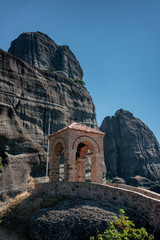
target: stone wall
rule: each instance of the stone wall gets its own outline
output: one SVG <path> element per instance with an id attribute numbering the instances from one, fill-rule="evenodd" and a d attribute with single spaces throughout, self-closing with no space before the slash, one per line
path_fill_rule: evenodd
<path id="1" fill-rule="evenodd" d="M 158 199 L 159 201 L 160 199 L 160 194 L 156 193 L 146 189 L 134 187 L 129 185 L 122 184 L 112 183 L 113 184 L 108 184 L 106 185 L 111 185 L 111 186 L 120 188 L 124 189 L 129 190 L 140 193 L 149 197 Z"/>
<path id="2" fill-rule="evenodd" d="M 141 193 L 135 192 L 131 190 L 124 189 L 112 186 L 93 183 L 71 182 L 63 181 L 65 182 L 54 182 L 39 184 L 36 185 L 36 190 L 47 194 L 59 197 L 65 196 L 72 197 L 78 197 L 106 201 L 116 205 L 119 205 L 121 209 L 124 206 L 130 208 L 135 211 L 140 215 L 149 220 L 150 224 L 160 229 L 160 200 L 153 198 L 154 194 L 150 197 L 146 196 Z"/>

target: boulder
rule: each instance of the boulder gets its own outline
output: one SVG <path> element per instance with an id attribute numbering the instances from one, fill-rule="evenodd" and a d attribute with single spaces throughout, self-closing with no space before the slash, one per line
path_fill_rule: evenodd
<path id="1" fill-rule="evenodd" d="M 51 240 L 55 239 L 58 240 L 68 240 L 72 239 L 77 240 L 88 240 L 92 236 L 97 234 L 97 230 L 102 234 L 108 226 L 110 221 L 113 221 L 114 217 L 118 215 L 119 209 L 123 206 L 117 206 L 104 201 L 98 200 L 97 201 L 89 199 L 72 198 L 66 200 L 64 199 L 53 207 L 38 210 L 38 211 L 30 221 L 30 235 L 32 240 Z M 131 216 L 131 219 L 138 219 L 137 221 L 145 226 L 145 221 L 140 217 L 133 214 L 134 213 L 125 208 L 127 211 L 126 215 Z"/>
<path id="2" fill-rule="evenodd" d="M 112 178 L 117 176 L 126 180 L 132 177 L 139 176 L 144 177 L 154 182 L 160 181 L 160 151 L 159 144 L 152 131 L 139 119 L 134 117 L 133 114 L 128 111 L 121 109 L 115 113 L 115 116 L 111 117 L 108 116 L 104 119 L 100 128 L 101 131 L 107 133 L 104 137 L 104 153 L 106 166 L 108 173 L 107 178 Z"/>
<path id="3" fill-rule="evenodd" d="M 127 179 L 127 184 L 132 186 L 139 187 L 147 187 L 147 188 L 153 185 L 154 183 L 150 180 L 144 177 L 140 176 L 134 176 L 136 177 L 131 177 Z"/>
<path id="4" fill-rule="evenodd" d="M 123 179 L 118 177 L 114 177 L 112 180 L 112 183 L 122 184 L 126 184 L 126 181 Z"/>

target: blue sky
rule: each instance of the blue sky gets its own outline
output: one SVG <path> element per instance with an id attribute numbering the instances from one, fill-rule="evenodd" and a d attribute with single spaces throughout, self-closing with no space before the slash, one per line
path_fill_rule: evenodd
<path id="1" fill-rule="evenodd" d="M 1 31 L 0 44 L 0 48 L 7 51 L 10 45 L 11 41 L 18 37 L 22 32 L 36 31 L 40 31 L 45 33 L 53 39 L 58 45 L 68 45 L 75 55 L 80 63 L 84 72 L 84 79 L 86 86 L 92 97 L 96 108 L 98 125 L 100 125 L 105 116 L 112 116 L 118 109 L 122 108 L 133 113 L 135 117 L 140 118 L 153 132 L 160 143 L 160 0 L 13 0 L 6 0 L 1 3 L 1 16 L 0 27 Z"/>

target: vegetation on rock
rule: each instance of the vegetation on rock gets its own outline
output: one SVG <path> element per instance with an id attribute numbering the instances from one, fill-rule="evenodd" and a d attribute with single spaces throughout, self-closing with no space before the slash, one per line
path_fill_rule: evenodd
<path id="1" fill-rule="evenodd" d="M 84 87 L 85 83 L 83 80 L 82 80 L 78 78 L 73 78 L 75 79 L 70 78 L 70 80 L 74 82 L 80 84 L 78 85 L 83 85 Z"/>
<path id="2" fill-rule="evenodd" d="M 114 217 L 117 211 L 115 213 L 113 206 L 107 203 L 102 203 L 89 200 L 71 199 L 66 196 L 61 198 L 53 197 L 53 195 L 37 192 L 33 192 L 34 188 L 33 179 L 30 179 L 30 182 L 28 184 L 28 189 L 30 193 L 24 193 L 17 196 L 5 209 L 0 212 L 0 228 L 8 230 L 25 240 L 35 239 L 30 236 L 31 227 L 31 218 L 33 223 L 35 219 L 35 224 L 38 220 L 46 230 L 46 226 L 50 226 L 50 220 L 52 220 L 48 218 L 50 212 L 53 212 L 53 218 L 52 225 L 53 221 L 56 229 L 56 225 L 59 230 L 59 224 L 55 222 L 55 217 L 57 217 L 57 221 L 62 225 L 67 226 L 62 230 L 67 232 L 67 234 L 77 236 L 80 234 L 85 236 L 88 238 L 79 238 L 82 239 L 88 239 L 91 234 L 95 235 L 98 228 L 102 232 L 104 231 L 105 227 L 109 225 L 109 228 L 102 234 L 98 233 L 96 237 L 90 237 L 90 240 L 102 240 L 106 239 L 111 240 L 117 239 L 118 240 L 124 239 L 141 240 L 151 240 L 155 238 L 151 235 L 148 235 L 147 231 L 144 228 L 136 229 L 133 222 L 129 220 L 130 219 L 124 215 L 124 210 L 120 210 L 118 217 Z M 68 214 L 66 213 L 70 207 L 73 216 L 68 215 L 66 218 L 66 223 L 64 220 L 65 218 L 63 214 Z M 41 225 L 36 225 L 40 228 L 35 228 L 36 223 L 33 228 L 37 232 L 42 231 Z M 108 215 L 103 218 L 103 212 L 105 208 Z M 33 216 L 41 216 L 41 218 L 34 219 Z M 79 232 L 75 232 L 75 230 L 78 226 Z M 72 225 L 64 225 L 70 222 Z M 61 233 L 56 232 L 56 236 Z M 54 226 L 48 228 L 51 230 Z M 46 223 L 43 226 L 43 221 Z M 86 225 L 87 220 L 89 224 Z M 38 212 L 41 215 L 37 215 Z M 68 239 L 74 239 L 73 237 Z M 77 219 L 79 221 L 77 224 Z M 86 211 L 86 215 L 84 214 Z M 96 213 L 97 215 L 95 219 Z"/>
<path id="3" fill-rule="evenodd" d="M 90 239 L 91 240 L 115 240 L 113 239 L 120 240 L 153 240 L 154 238 L 154 236 L 147 233 L 146 229 L 142 227 L 142 228 L 139 229 L 135 228 L 135 224 L 131 221 L 129 219 L 126 215 L 125 217 L 125 211 L 122 209 L 120 209 L 119 212 L 119 217 L 115 216 L 113 221 L 112 222 L 111 221 L 107 230 L 103 233 L 102 234 L 98 232 L 96 237 L 91 236 Z"/>
<path id="4" fill-rule="evenodd" d="M 107 179 L 108 182 L 111 183 L 114 181 L 111 179 Z"/>
<path id="5" fill-rule="evenodd" d="M 3 170 L 2 159 L 2 158 L 1 156 L 0 159 L 0 175 Z"/>

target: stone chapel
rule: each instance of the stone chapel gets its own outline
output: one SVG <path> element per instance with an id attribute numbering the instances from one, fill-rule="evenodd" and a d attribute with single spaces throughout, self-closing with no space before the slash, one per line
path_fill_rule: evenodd
<path id="1" fill-rule="evenodd" d="M 64 164 L 64 181 L 82 182 L 86 182 L 85 170 L 85 166 L 87 157 L 89 156 L 91 160 L 91 182 L 102 183 L 102 175 L 104 164 L 103 138 L 105 133 L 79 123 L 74 122 L 70 125 L 65 127 L 57 132 L 49 135 L 49 166 L 50 164 L 49 171 L 49 181 L 60 181 L 60 162 L 63 157 Z"/>

